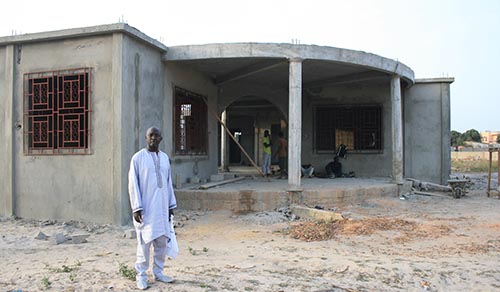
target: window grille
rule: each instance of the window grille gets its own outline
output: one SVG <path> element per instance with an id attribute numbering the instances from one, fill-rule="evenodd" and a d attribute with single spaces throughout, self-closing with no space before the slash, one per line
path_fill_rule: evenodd
<path id="1" fill-rule="evenodd" d="M 316 134 L 315 139 L 316 151 L 321 152 L 334 152 L 340 144 L 346 145 L 349 150 L 382 150 L 382 144 L 381 130 L 382 113 L 381 106 L 375 105 L 373 106 L 325 106 L 317 107 L 315 111 Z"/>
<path id="2" fill-rule="evenodd" d="M 205 102 L 205 97 L 178 87 L 175 87 L 175 102 L 174 125 L 175 154 L 180 155 L 206 155 L 207 153 L 208 138 L 207 123 L 207 106 Z"/>
<path id="3" fill-rule="evenodd" d="M 32 73 L 24 73 L 24 153 L 30 155 L 84 154 L 91 154 L 91 68 L 62 70 Z"/>

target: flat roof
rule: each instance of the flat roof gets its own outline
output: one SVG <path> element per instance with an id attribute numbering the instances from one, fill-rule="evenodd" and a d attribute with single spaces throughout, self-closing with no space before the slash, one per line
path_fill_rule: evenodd
<path id="1" fill-rule="evenodd" d="M 116 24 L 111 24 L 77 28 L 66 29 L 46 32 L 33 33 L 1 37 L 0 38 L 0 46 L 5 45 L 17 44 L 32 43 L 65 39 L 83 37 L 102 35 L 117 33 L 123 33 L 148 44 L 164 52 L 168 50 L 166 46 L 160 42 L 148 36 L 137 29 L 125 23 L 114 23 Z"/>

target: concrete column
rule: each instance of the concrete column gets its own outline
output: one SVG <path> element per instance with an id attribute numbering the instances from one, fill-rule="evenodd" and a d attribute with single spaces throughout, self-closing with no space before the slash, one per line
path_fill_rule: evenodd
<path id="1" fill-rule="evenodd" d="M 122 148 L 124 144 L 122 132 L 123 126 L 122 105 L 122 101 L 124 90 L 123 72 L 124 54 L 123 44 L 124 40 L 123 34 L 119 33 L 114 33 L 112 40 L 112 82 L 111 86 L 112 116 L 113 123 L 111 127 L 112 138 L 115 143 L 113 145 L 113 155 L 112 159 L 113 171 L 111 175 L 112 182 L 113 208 L 112 220 L 116 224 L 126 225 L 130 219 L 130 205 L 128 201 L 128 189 L 126 185 L 127 181 L 128 164 L 124 160 Z"/>
<path id="2" fill-rule="evenodd" d="M 441 160 L 441 180 L 439 184 L 446 185 L 450 175 L 451 171 L 451 154 L 450 145 L 449 141 L 451 141 L 451 119 L 450 115 L 451 111 L 450 102 L 450 85 L 446 83 L 440 83 L 441 91 L 441 140 L 442 153 Z"/>
<path id="3" fill-rule="evenodd" d="M 402 105 L 401 92 L 400 77 L 397 75 L 393 75 L 391 79 L 391 94 L 392 116 L 392 171 L 393 181 L 398 184 L 403 184 L 403 147 L 402 118 Z"/>
<path id="4" fill-rule="evenodd" d="M 224 126 L 222 124 L 221 126 L 221 167 L 222 171 L 227 171 L 230 169 L 228 168 L 229 162 L 229 151 L 228 136 Z M 227 115 L 226 110 L 224 110 L 221 115 L 221 122 L 227 126 Z"/>
<path id="5" fill-rule="evenodd" d="M 14 175 L 13 171 L 14 159 L 14 121 L 15 71 L 16 45 L 8 45 L 5 49 L 4 61 L 0 62 L 4 68 L 4 79 L 0 81 L 0 102 L 3 106 L 0 106 L 0 119 L 2 122 L 2 127 L 0 130 L 0 136 L 2 140 L 0 147 L 0 160 L 2 164 L 3 173 L 0 177 L 0 185 L 2 185 L 2 191 L 0 191 L 1 205 L 0 215 L 5 216 L 10 216 L 14 215 Z M 23 148 L 19 147 L 18 151 L 22 152 Z"/>
<path id="6" fill-rule="evenodd" d="M 301 119 L 302 115 L 302 59 L 298 58 L 293 58 L 289 60 L 289 125 L 288 158 L 288 182 L 290 190 L 300 190 L 301 182 L 301 141 L 302 123 Z"/>

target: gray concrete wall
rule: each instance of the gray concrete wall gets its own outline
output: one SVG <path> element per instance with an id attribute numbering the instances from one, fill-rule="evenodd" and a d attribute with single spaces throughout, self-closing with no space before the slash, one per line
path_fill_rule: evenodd
<path id="1" fill-rule="evenodd" d="M 174 181 L 178 175 L 181 182 L 185 182 L 190 178 L 195 176 L 197 171 L 197 176 L 202 179 L 208 179 L 210 175 L 218 173 L 218 132 L 219 124 L 217 120 L 211 113 L 218 113 L 217 108 L 217 100 L 218 98 L 217 89 L 210 78 L 179 64 L 165 63 L 164 96 L 164 103 L 163 107 L 164 115 L 164 128 L 169 130 L 168 132 L 164 131 L 164 137 L 162 149 L 170 156 L 172 168 L 172 176 Z M 208 155 L 203 156 L 179 155 L 174 155 L 173 118 L 173 97 L 175 85 L 176 86 L 207 97 L 209 110 L 208 117 Z"/>
<path id="2" fill-rule="evenodd" d="M 450 172 L 450 84 L 454 80 L 450 78 L 444 79 L 435 79 L 417 80 L 416 84 L 406 90 L 403 101 L 404 119 L 404 176 L 435 183 L 446 185 Z"/>
<path id="3" fill-rule="evenodd" d="M 123 224 L 131 222 L 131 214 L 128 193 L 128 181 L 127 176 L 131 157 L 138 150 L 145 147 L 145 134 L 147 129 L 152 126 L 158 126 L 162 131 L 164 136 L 173 130 L 170 125 L 171 115 L 164 113 L 164 104 L 168 101 L 163 92 L 164 86 L 164 67 L 161 61 L 162 52 L 154 47 L 123 34 L 115 34 L 115 38 L 123 38 L 123 57 L 121 75 L 122 85 L 121 83 L 122 92 L 121 96 L 115 98 L 122 103 L 116 106 L 114 111 L 123 113 L 115 116 L 115 124 L 122 126 L 114 128 L 118 133 L 116 137 L 123 147 L 114 152 L 114 175 L 113 191 L 116 213 L 122 215 L 114 220 Z M 169 140 L 165 139 L 160 148 L 164 149 Z"/>
<path id="4" fill-rule="evenodd" d="M 16 130 L 13 135 L 13 174 L 14 212 L 17 216 L 37 219 L 82 220 L 106 223 L 113 222 L 116 217 L 113 198 L 113 190 L 110 183 L 113 179 L 113 154 L 121 145 L 113 141 L 114 115 L 119 114 L 114 111 L 111 95 L 112 89 L 112 73 L 113 69 L 112 58 L 113 39 L 109 36 L 93 37 L 60 41 L 23 44 L 18 53 L 15 64 L 13 109 L 14 108 L 12 121 L 7 120 L 6 128 L 12 129 L 17 125 L 23 125 L 23 74 L 31 72 L 86 67 L 93 67 L 92 90 L 92 145 L 93 153 L 89 155 L 28 156 L 23 154 L 23 136 L 22 129 Z"/>
<path id="5" fill-rule="evenodd" d="M 316 95 L 304 95 L 302 109 L 303 113 L 302 122 L 302 164 L 313 164 L 317 171 L 325 173 L 325 165 L 333 159 L 333 153 L 323 154 L 316 152 L 314 148 L 314 108 L 324 105 L 371 105 L 378 104 L 382 106 L 382 151 L 368 151 L 358 152 L 348 151 L 347 159 L 340 159 L 343 173 L 351 171 L 355 172 L 356 176 L 365 176 L 387 177 L 391 176 L 392 169 L 391 113 L 390 85 L 388 81 L 387 85 L 370 86 L 366 85 L 345 86 L 325 87 L 321 93 Z"/>
<path id="6" fill-rule="evenodd" d="M 0 47 L 0 121 L 2 121 L 0 128 L 0 138 L 2 142 L 0 145 L 0 161 L 2 164 L 2 175 L 0 175 L 0 185 L 2 186 L 0 190 L 0 216 L 10 216 L 14 214 L 13 205 L 13 137 L 14 132 L 13 109 L 14 93 L 15 55 L 16 49 L 14 45 Z"/>

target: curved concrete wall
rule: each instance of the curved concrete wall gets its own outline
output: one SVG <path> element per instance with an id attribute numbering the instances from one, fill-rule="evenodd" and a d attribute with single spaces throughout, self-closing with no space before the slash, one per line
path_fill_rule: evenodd
<path id="1" fill-rule="evenodd" d="M 230 44 L 214 44 L 198 45 L 178 46 L 170 47 L 168 51 L 164 56 L 164 60 L 172 61 L 177 60 L 184 60 L 238 58 L 256 57 L 265 58 L 297 58 L 330 61 L 352 65 L 360 66 L 379 71 L 400 76 L 412 85 L 414 81 L 414 73 L 409 67 L 398 61 L 386 58 L 370 53 L 340 48 L 312 45 L 279 44 L 269 43 L 232 43 Z"/>
<path id="2" fill-rule="evenodd" d="M 325 165 L 333 159 L 333 153 L 325 154 L 317 153 L 314 148 L 314 108 L 323 105 L 382 105 L 382 149 L 379 151 L 360 152 L 348 151 L 347 159 L 340 159 L 342 166 L 342 171 L 346 173 L 353 170 L 357 176 L 365 176 L 390 177 L 392 172 L 391 109 L 390 87 L 388 81 L 386 85 L 366 86 L 368 85 L 325 87 L 321 95 L 304 97 L 303 102 L 302 147 L 302 164 L 313 164 L 318 172 L 325 172 Z"/>

